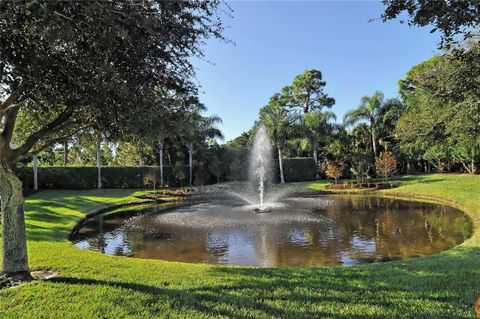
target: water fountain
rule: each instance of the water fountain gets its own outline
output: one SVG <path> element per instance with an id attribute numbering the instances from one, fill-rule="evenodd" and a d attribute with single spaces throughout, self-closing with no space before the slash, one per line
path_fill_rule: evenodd
<path id="1" fill-rule="evenodd" d="M 249 205 L 244 206 L 245 210 L 254 211 L 258 213 L 262 213 L 271 212 L 273 208 L 279 208 L 283 207 L 282 198 L 286 198 L 291 191 L 284 185 L 280 186 L 274 184 L 274 169 L 271 147 L 271 142 L 269 138 L 265 127 L 261 124 L 257 129 L 254 136 L 252 146 L 249 154 L 248 173 L 248 185 L 242 184 L 240 189 L 230 190 L 225 191 L 229 195 L 238 198 Z"/>
<path id="2" fill-rule="evenodd" d="M 264 202 L 266 189 L 272 184 L 272 168 L 271 145 L 270 140 L 267 134 L 266 129 L 262 124 L 258 128 L 255 134 L 249 160 L 249 181 L 258 192 L 258 201 L 259 201 L 254 209 L 257 212 L 262 213 L 271 211 L 271 208 Z"/>

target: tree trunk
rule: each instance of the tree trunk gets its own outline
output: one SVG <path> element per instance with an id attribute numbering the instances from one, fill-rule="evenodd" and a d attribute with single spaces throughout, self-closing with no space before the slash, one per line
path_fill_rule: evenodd
<path id="1" fill-rule="evenodd" d="M 139 165 L 140 167 L 144 166 L 143 151 L 143 145 L 140 145 L 139 148 Z"/>
<path id="2" fill-rule="evenodd" d="M 285 183 L 284 174 L 283 165 L 282 152 L 280 147 L 277 147 L 278 151 L 279 164 L 280 174 L 281 183 L 283 184 Z"/>
<path id="3" fill-rule="evenodd" d="M 37 191 L 38 189 L 38 157 L 35 153 L 33 156 L 32 166 L 33 170 L 33 187 L 34 191 Z"/>
<path id="4" fill-rule="evenodd" d="M 101 136 L 100 132 L 97 136 L 96 146 L 97 164 L 97 172 L 98 170 L 97 179 L 97 187 L 98 189 L 102 188 L 101 166 Z"/>
<path id="5" fill-rule="evenodd" d="M 317 155 L 318 157 L 317 152 L 317 148 L 315 147 L 313 147 L 313 157 L 316 165 L 318 164 L 318 160 Z"/>
<path id="6" fill-rule="evenodd" d="M 159 160 L 160 176 L 160 187 L 163 187 L 164 185 L 164 179 L 163 162 L 163 142 L 160 142 L 159 156 Z"/>
<path id="7" fill-rule="evenodd" d="M 68 163 L 68 155 L 69 149 L 68 144 L 68 140 L 65 140 L 63 146 L 64 150 L 63 159 L 63 166 L 66 166 Z"/>
<path id="8" fill-rule="evenodd" d="M 4 168 L 0 168 L 0 194 L 2 217 L 2 272 L 8 276 L 15 276 L 21 279 L 31 279 L 28 267 L 27 247 L 26 238 L 26 232 L 24 218 L 24 204 L 22 192 L 22 182 L 15 176 L 11 170 Z"/>
<path id="9" fill-rule="evenodd" d="M 375 159 L 377 156 L 377 145 L 375 132 L 373 128 L 372 128 L 371 132 L 372 140 L 372 144 L 374 156 Z"/>
<path id="10" fill-rule="evenodd" d="M 193 182 L 193 144 L 191 144 L 188 146 L 189 158 L 189 185 L 192 186 Z"/>

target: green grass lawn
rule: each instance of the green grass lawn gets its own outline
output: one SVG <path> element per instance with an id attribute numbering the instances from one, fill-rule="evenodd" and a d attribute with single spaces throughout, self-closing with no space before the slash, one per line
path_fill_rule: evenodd
<path id="1" fill-rule="evenodd" d="M 77 221 L 87 214 L 108 206 L 135 201 L 139 192 L 134 190 L 90 190 L 86 191 L 45 191 L 29 197 L 26 204 L 26 218 L 31 269 L 53 269 L 59 271 L 59 277 L 46 281 L 34 281 L 15 288 L 0 290 L 0 318 L 196 318 L 200 317 L 271 318 L 392 318 L 396 317 L 439 318 L 474 318 L 474 303 L 480 292 L 480 232 L 476 231 L 471 239 L 459 246 L 443 253 L 399 262 L 380 263 L 349 267 L 311 268 L 257 268 L 191 264 L 108 256 L 74 247 L 66 238 Z M 480 176 L 450 175 L 437 175 L 405 176 L 398 179 L 401 187 L 378 192 L 392 195 L 417 196 L 448 201 L 468 211 L 478 226 L 480 214 Z M 296 184 L 299 189 L 324 190 L 325 182 Z"/>

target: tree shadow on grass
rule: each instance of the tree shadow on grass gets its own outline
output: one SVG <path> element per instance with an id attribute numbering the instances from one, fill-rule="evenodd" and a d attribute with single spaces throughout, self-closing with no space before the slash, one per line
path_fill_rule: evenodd
<path id="1" fill-rule="evenodd" d="M 417 258 L 407 262 L 392 262 L 350 267 L 316 268 L 289 269 L 220 267 L 211 269 L 212 274 L 222 282 L 234 278 L 238 284 L 236 289 L 249 291 L 288 291 L 286 298 L 307 303 L 335 302 L 338 307 L 352 307 L 356 304 L 364 303 L 381 308 L 395 316 L 432 317 L 438 316 L 443 317 L 473 316 L 475 299 L 480 295 L 480 248 L 466 248 L 454 253 L 448 252 L 424 258 Z"/>
<path id="2" fill-rule="evenodd" d="M 434 178 L 433 179 L 431 175 L 420 174 L 422 175 L 396 176 L 392 177 L 388 180 L 394 181 L 407 182 L 414 182 L 427 184 L 441 182 L 445 181 L 445 179 L 443 178 Z"/>
<path id="3" fill-rule="evenodd" d="M 414 317 L 421 318 L 444 317 L 466 317 L 473 316 L 473 304 L 480 290 L 480 248 L 469 248 L 458 254 L 445 254 L 416 259 L 409 262 L 394 262 L 356 267 L 308 268 L 266 268 L 211 266 L 207 272 L 207 284 L 195 287 L 180 288 L 143 282 L 140 276 L 135 284 L 130 282 L 76 278 L 55 278 L 53 282 L 58 283 L 103 286 L 140 292 L 148 304 L 165 303 L 174 308 L 180 314 L 193 312 L 213 316 L 222 316 L 240 318 L 344 318 L 361 317 L 368 318 L 391 317 Z M 197 284 L 206 282 L 199 280 Z M 148 307 L 142 311 L 149 311 Z"/>
<path id="4" fill-rule="evenodd" d="M 94 202 L 88 199 L 80 198 L 76 198 L 72 201 L 48 200 L 43 200 L 28 204 L 25 213 L 25 218 L 27 230 L 27 236 L 29 241 L 57 241 L 63 239 L 67 239 L 72 227 L 80 220 L 82 215 L 79 210 L 86 207 L 91 206 Z M 60 209 L 66 209 L 71 211 L 65 211 Z"/>
<path id="5" fill-rule="evenodd" d="M 62 240 L 67 240 L 69 232 L 68 228 L 60 226 L 42 226 L 31 224 L 27 224 L 27 237 L 28 241 L 45 242 L 58 242 Z"/>
<path id="6" fill-rule="evenodd" d="M 61 278 L 55 278 L 49 281 L 56 283 L 79 285 L 100 286 L 107 286 L 113 288 L 119 288 L 139 292 L 146 295 L 146 300 L 143 302 L 150 305 L 157 303 L 167 304 L 172 308 L 181 313 L 182 311 L 200 313 L 205 315 L 217 317 L 219 316 L 244 319 L 258 317 L 252 313 L 260 314 L 264 317 L 285 318 L 311 318 L 322 313 L 313 313 L 309 312 L 301 316 L 293 309 L 283 309 L 269 305 L 251 296 L 234 294 L 233 287 L 212 286 L 196 288 L 188 288 L 184 289 L 153 286 L 135 283 L 66 277 Z M 253 315 L 241 314 L 245 310 L 250 310 Z M 143 315 L 150 310 L 142 307 L 141 311 Z"/>

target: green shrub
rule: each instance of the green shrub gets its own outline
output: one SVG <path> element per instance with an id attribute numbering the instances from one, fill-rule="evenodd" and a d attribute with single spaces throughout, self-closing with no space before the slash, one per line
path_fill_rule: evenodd
<path id="1" fill-rule="evenodd" d="M 313 158 L 287 158 L 283 160 L 283 164 L 285 181 L 287 182 L 308 181 L 315 180 L 317 172 L 317 167 Z"/>
<path id="2" fill-rule="evenodd" d="M 38 167 L 38 185 L 39 189 L 91 189 L 97 187 L 97 167 L 91 166 L 87 167 Z M 128 167 L 107 167 L 101 168 L 102 176 L 102 188 L 139 188 L 146 187 L 144 178 L 152 170 L 159 170 L 158 166 Z M 20 167 L 15 170 L 17 175 L 23 183 L 24 189 L 33 189 L 33 167 Z M 179 181 L 175 175 L 172 167 L 166 166 L 164 169 L 164 180 L 166 185 L 175 186 L 181 183 L 184 185 L 189 181 Z M 188 166 L 184 165 L 178 168 L 185 172 L 184 176 L 188 179 Z"/>

